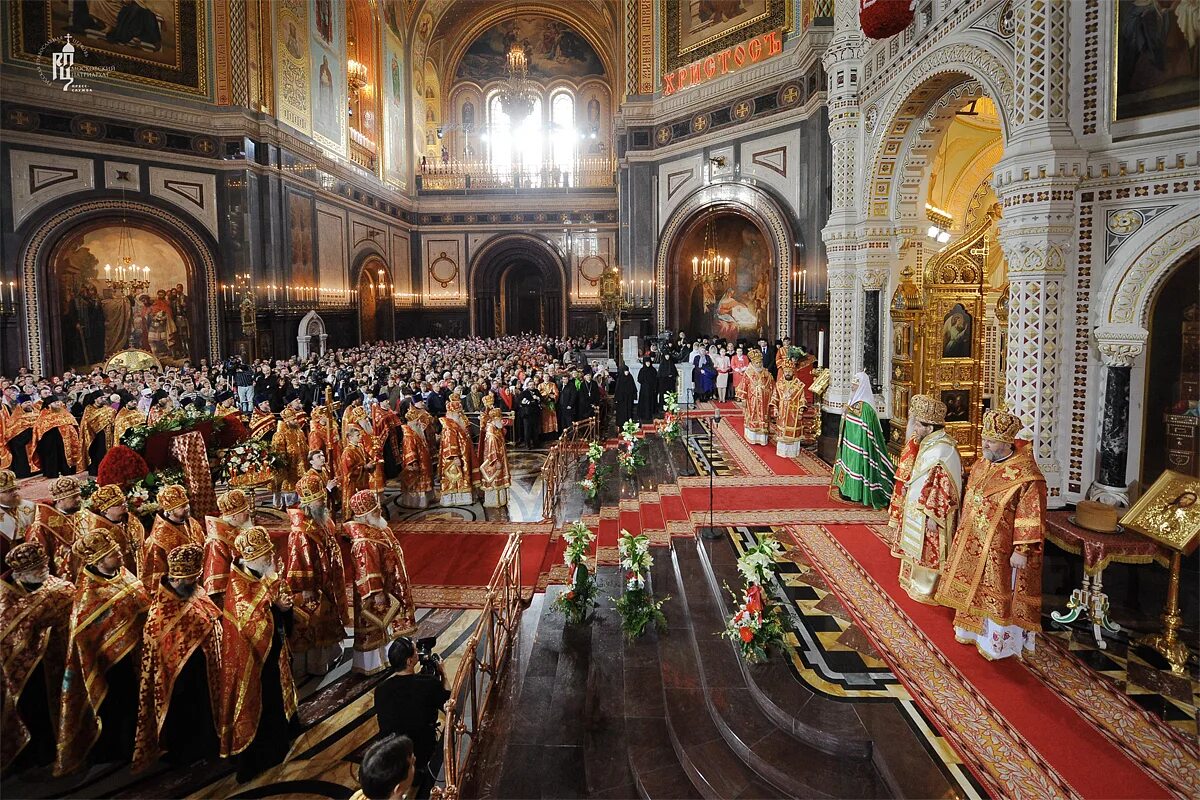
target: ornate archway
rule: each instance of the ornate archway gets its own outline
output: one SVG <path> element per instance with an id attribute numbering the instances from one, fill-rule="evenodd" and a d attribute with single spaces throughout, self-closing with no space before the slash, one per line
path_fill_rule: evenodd
<path id="1" fill-rule="evenodd" d="M 372 253 L 363 258 L 357 283 L 359 316 L 359 342 L 365 344 L 381 340 L 388 341 L 394 339 L 393 285 L 390 268 L 379 255 Z"/>
<path id="2" fill-rule="evenodd" d="M 750 221 L 768 236 L 769 252 L 774 269 L 772 298 L 773 334 L 776 338 L 790 335 L 791 281 L 794 236 L 787 217 L 774 199 L 761 189 L 740 183 L 716 183 L 701 188 L 682 201 L 666 222 L 659 235 L 659 244 L 655 259 L 656 313 L 657 325 L 660 330 L 667 329 L 670 316 L 668 306 L 675 280 L 674 271 L 679 265 L 672 260 L 677 257 L 681 240 L 697 221 L 708 214 L 727 213 L 742 217 Z"/>
<path id="3" fill-rule="evenodd" d="M 140 201 L 112 199 L 84 202 L 51 217 L 34 230 L 24 246 L 21 263 L 25 316 L 26 352 L 31 371 L 38 374 L 61 370 L 64 356 L 63 341 L 55 332 L 54 323 L 59 297 L 51 271 L 51 260 L 70 237 L 86 227 L 107 223 L 119 224 L 123 218 L 130 224 L 144 227 L 171 244 L 191 264 L 185 288 L 191 300 L 188 337 L 193 347 L 189 358 L 214 357 L 220 353 L 217 268 L 212 243 L 186 220 L 171 212 Z"/>
<path id="4" fill-rule="evenodd" d="M 566 328 L 566 271 L 563 255 L 544 240 L 528 234 L 507 234 L 497 236 L 484 245 L 471 260 L 468 279 L 471 293 L 470 322 L 472 335 L 489 336 L 509 335 L 522 332 L 536 316 L 538 332 L 550 336 L 562 336 Z M 526 290 L 534 285 L 539 289 L 534 297 Z"/>

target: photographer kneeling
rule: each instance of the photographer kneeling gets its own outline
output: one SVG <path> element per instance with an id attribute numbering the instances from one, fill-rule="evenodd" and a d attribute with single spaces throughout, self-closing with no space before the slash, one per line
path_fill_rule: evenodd
<path id="1" fill-rule="evenodd" d="M 421 639 L 421 649 L 409 637 L 399 637 L 388 647 L 388 659 L 395 673 L 375 689 L 375 708 L 381 737 L 393 734 L 407 736 L 413 743 L 417 771 L 413 783 L 415 800 L 423 800 L 429 796 L 442 763 L 441 740 L 438 734 L 438 717 L 450 694 L 441 659 L 431 653 L 433 643 Z"/>

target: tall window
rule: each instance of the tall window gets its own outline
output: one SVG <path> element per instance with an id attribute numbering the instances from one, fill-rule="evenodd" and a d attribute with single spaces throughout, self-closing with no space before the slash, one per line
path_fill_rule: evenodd
<path id="1" fill-rule="evenodd" d="M 550 137 L 553 165 L 565 175 L 573 171 L 577 137 L 578 136 L 575 125 L 575 105 L 573 96 L 568 92 L 563 91 L 554 95 L 551 101 L 551 126 Z"/>
<path id="2" fill-rule="evenodd" d="M 488 106 L 488 140 L 489 162 L 493 172 L 506 175 L 517 160 L 525 172 L 537 172 L 542 165 L 544 136 L 541 99 L 535 100 L 531 113 L 521 124 L 515 127 L 503 109 L 499 94 L 491 96 Z"/>

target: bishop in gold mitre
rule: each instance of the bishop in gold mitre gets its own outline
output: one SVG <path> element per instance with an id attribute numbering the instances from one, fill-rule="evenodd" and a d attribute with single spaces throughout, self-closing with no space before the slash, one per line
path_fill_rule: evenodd
<path id="1" fill-rule="evenodd" d="M 986 659 L 999 659 L 1034 649 L 1034 634 L 1041 630 L 1042 564 L 1047 487 L 1029 443 L 1016 438 L 1023 425 L 1019 417 L 998 408 L 984 414 L 982 434 L 983 455 L 970 469 L 957 530 L 937 592 L 937 602 L 955 608 L 954 631 L 959 642 L 973 643 Z"/>

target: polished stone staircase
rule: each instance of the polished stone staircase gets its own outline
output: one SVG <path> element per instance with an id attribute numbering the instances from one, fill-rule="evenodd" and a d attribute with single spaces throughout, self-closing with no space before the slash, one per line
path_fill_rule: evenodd
<path id="1" fill-rule="evenodd" d="M 498 703 L 477 747 L 472 781 L 464 787 L 463 797 L 515 798 L 628 797 L 659 798 L 805 798 L 952 797 L 947 780 L 892 702 L 848 702 L 815 692 L 794 675 L 779 653 L 763 666 L 746 666 L 730 641 L 719 636 L 732 602 L 720 584 L 738 585 L 732 542 L 677 538 L 670 548 L 656 548 L 651 580 L 656 597 L 666 597 L 667 628 L 632 642 L 624 640 L 612 602 L 621 589 L 619 568 L 600 568 L 601 604 L 591 625 L 569 626 L 548 606 L 564 587 L 551 587 L 536 618 L 528 611 L 522 623 L 522 641 Z"/>

